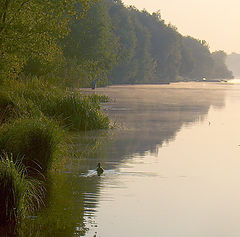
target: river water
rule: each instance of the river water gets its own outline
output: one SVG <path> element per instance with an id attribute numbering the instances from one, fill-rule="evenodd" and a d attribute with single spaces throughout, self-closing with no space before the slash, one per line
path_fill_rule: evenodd
<path id="1" fill-rule="evenodd" d="M 37 223 L 39 230 L 34 229 L 31 233 L 36 233 L 40 236 L 133 237 L 151 237 L 155 236 L 170 237 L 240 237 L 240 131 L 240 84 L 224 83 L 177 83 L 168 85 L 151 85 L 117 86 L 97 89 L 95 93 L 109 95 L 113 101 L 104 105 L 104 109 L 118 125 L 115 129 L 108 131 L 96 131 L 77 135 L 72 148 L 80 154 L 67 161 L 65 170 L 53 177 L 53 193 L 49 200 L 49 204 L 38 217 L 32 217 L 32 221 Z M 100 161 L 105 171 L 100 177 L 96 175 L 95 168 Z"/>

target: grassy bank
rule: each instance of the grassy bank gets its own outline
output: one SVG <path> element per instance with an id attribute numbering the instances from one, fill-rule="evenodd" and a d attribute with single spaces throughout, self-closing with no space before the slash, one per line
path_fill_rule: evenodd
<path id="1" fill-rule="evenodd" d="M 8 225 L 14 225 L 22 218 L 28 215 L 32 214 L 35 209 L 39 208 L 42 202 L 42 198 L 44 193 L 41 184 L 37 179 L 29 178 L 27 174 L 27 170 L 21 161 L 20 156 L 17 160 L 13 155 L 4 154 L 0 156 L 0 211 L 0 220 L 1 226 Z"/>
<path id="2" fill-rule="evenodd" d="M 0 184 L 1 190 L 0 206 L 6 215 L 1 215 L 0 226 L 6 225 L 8 223 L 16 223 L 19 217 L 23 217 L 30 211 L 25 211 L 26 206 L 30 206 L 33 210 L 39 204 L 37 191 L 41 185 L 37 188 L 35 188 L 39 182 L 44 182 L 49 172 L 53 171 L 63 163 L 66 156 L 68 148 L 70 131 L 81 131 L 97 129 L 106 129 L 110 127 L 110 123 L 109 119 L 101 110 L 100 103 L 108 101 L 108 97 L 94 95 L 86 96 L 77 91 L 66 88 L 62 88 L 37 78 L 32 78 L 27 80 L 13 80 L 5 82 L 1 85 L 0 102 L 0 157 Z M 31 205 L 28 203 L 32 201 Z"/>
<path id="3" fill-rule="evenodd" d="M 0 149 L 1 153 L 13 154 L 14 158 L 15 157 L 21 156 L 23 164 L 28 167 L 28 171 L 32 176 L 36 176 L 38 171 L 44 174 L 52 168 L 53 161 L 59 159 L 66 152 L 66 148 L 65 133 L 63 129 L 58 126 L 56 122 L 40 117 L 42 118 L 20 118 L 15 120 L 10 123 L 4 124 L 1 129 L 0 138 Z"/>
<path id="4" fill-rule="evenodd" d="M 100 102 L 108 100 L 106 97 L 94 95 L 86 96 L 75 90 L 71 90 L 54 86 L 37 78 L 18 81 L 11 81 L 4 84 L 2 91 L 4 91 L 0 99 L 0 107 L 2 103 L 4 113 L 0 116 L 2 117 L 1 121 L 5 122 L 17 117 L 28 117 L 28 118 L 45 116 L 51 119 L 57 120 L 60 124 L 66 128 L 78 130 L 105 129 L 110 126 L 110 122 L 107 116 L 102 113 L 100 109 Z"/>

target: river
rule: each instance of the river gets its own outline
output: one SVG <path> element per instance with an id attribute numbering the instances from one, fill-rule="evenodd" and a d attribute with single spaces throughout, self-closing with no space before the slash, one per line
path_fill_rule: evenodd
<path id="1" fill-rule="evenodd" d="M 110 131 L 95 131 L 76 135 L 73 145 L 75 156 L 68 159 L 64 170 L 53 177 L 52 194 L 49 198 L 49 205 L 36 217 L 31 217 L 31 222 L 37 223 L 33 229 L 28 228 L 28 234 L 38 233 L 39 236 L 131 237 L 161 236 L 166 237 L 240 237 L 240 128 L 239 124 L 240 118 L 240 84 L 228 83 L 196 83 L 175 83 L 168 85 L 150 85 L 116 86 L 97 89 L 95 93 L 108 95 L 112 98 L 111 102 L 103 105 L 106 112 L 117 124 L 116 128 Z M 105 170 L 100 177 L 96 175 L 95 168 L 99 161 Z"/>

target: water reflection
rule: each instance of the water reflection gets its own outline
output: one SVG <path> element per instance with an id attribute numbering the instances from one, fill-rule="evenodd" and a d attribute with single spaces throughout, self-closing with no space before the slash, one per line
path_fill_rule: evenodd
<path id="1" fill-rule="evenodd" d="M 106 108 L 111 117 L 116 119 L 125 129 L 117 132 L 112 140 L 107 149 L 111 148 L 111 160 L 115 160 L 119 161 L 119 157 L 125 156 L 134 153 L 138 153 L 143 154 L 147 151 L 156 152 L 156 148 L 173 140 L 182 126 L 190 126 L 194 123 L 203 121 L 211 106 L 219 109 L 224 108 L 224 103 L 225 87 L 214 84 L 207 85 L 204 83 L 180 83 L 175 85 L 155 86 L 149 85 L 143 86 L 115 87 L 111 87 L 106 90 L 101 88 L 101 93 L 106 94 L 113 98 L 113 102 L 107 105 Z M 114 152 L 118 153 L 114 159 Z"/>
<path id="2" fill-rule="evenodd" d="M 25 221 L 19 233 L 19 236 L 84 236 L 89 227 L 94 227 L 96 224 L 93 218 L 95 211 L 99 194 L 98 194 L 100 187 L 100 180 L 95 176 L 89 177 L 74 173 L 59 173 L 53 175 L 51 182 L 51 187 L 48 201 L 47 202 L 47 206 L 36 216 L 29 217 L 29 220 Z"/>
<path id="3" fill-rule="evenodd" d="M 125 180 L 132 180 L 134 185 L 140 179 L 141 184 L 147 191 L 138 195 L 146 195 L 152 191 L 148 190 L 147 180 L 155 181 L 156 177 L 165 180 L 166 176 L 158 173 L 152 167 L 147 170 L 148 164 L 143 160 L 147 156 L 154 160 L 149 159 L 149 165 L 155 162 L 155 157 L 162 146 L 167 146 L 173 140 L 182 127 L 191 126 L 195 123 L 202 123 L 205 119 L 210 108 L 223 109 L 225 104 L 225 92 L 227 88 L 223 85 L 199 83 L 182 83 L 174 85 L 148 86 L 116 86 L 105 89 L 98 89 L 97 93 L 109 95 L 114 101 L 105 105 L 106 112 L 121 125 L 121 129 L 110 131 L 94 131 L 87 133 L 76 134 L 73 146 L 75 156 L 69 159 L 63 172 L 52 175 L 51 190 L 47 207 L 36 217 L 32 217 L 23 228 L 23 236 L 98 236 L 98 223 L 95 218 L 97 214 L 104 220 L 104 213 L 95 213 L 99 208 L 99 200 L 107 206 L 105 212 L 109 219 L 109 215 L 116 219 L 116 213 L 111 213 L 111 207 L 118 205 L 111 195 L 114 189 L 128 189 L 126 196 L 137 195 L 133 193 L 134 187 L 130 190 L 125 185 Z M 99 178 L 95 170 L 98 162 L 102 163 L 105 171 Z M 131 210 L 131 204 L 125 203 L 126 206 L 119 206 L 118 215 L 124 217 L 123 207 Z M 131 161 L 134 156 L 134 165 L 138 164 L 141 169 L 137 170 L 131 170 Z M 115 235 L 106 231 L 104 237 Z M 181 179 L 185 178 L 185 174 L 181 174 Z M 145 206 L 146 202 L 141 204 Z M 107 185 L 108 189 L 104 189 Z"/>

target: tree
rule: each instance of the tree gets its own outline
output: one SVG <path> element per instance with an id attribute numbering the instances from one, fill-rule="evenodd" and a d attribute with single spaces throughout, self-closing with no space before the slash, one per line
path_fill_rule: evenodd
<path id="1" fill-rule="evenodd" d="M 55 60 L 57 56 L 61 55 L 61 49 L 58 44 L 58 40 L 69 34 L 69 20 L 74 15 L 79 19 L 85 12 L 89 5 L 89 0 L 68 0 L 70 1 L 62 0 L 0 0 L 0 78 L 11 78 L 17 77 L 28 60 L 35 60 L 46 64 Z M 75 5 L 78 2 L 82 5 L 82 11 L 76 16 Z"/>
<path id="2" fill-rule="evenodd" d="M 110 74 L 110 79 L 111 83 L 117 83 L 119 84 L 124 83 L 129 83 L 132 78 L 136 76 L 136 67 L 133 62 L 133 58 L 135 53 L 136 45 L 137 40 L 135 31 L 134 24 L 132 17 L 129 11 L 123 4 L 121 1 L 111 1 L 111 0 L 108 2 L 110 7 L 109 13 L 111 17 L 111 21 L 113 26 L 113 32 L 118 40 L 117 63 L 113 68 L 112 72 Z"/>
<path id="3" fill-rule="evenodd" d="M 231 53 L 231 54 L 227 56 L 226 61 L 227 66 L 233 73 L 236 78 L 240 78 L 240 54 L 235 53 Z"/>
<path id="4" fill-rule="evenodd" d="M 136 68 L 136 75 L 131 80 L 132 83 L 154 83 L 155 81 L 155 74 L 156 70 L 154 61 L 151 54 L 151 33 L 148 28 L 146 28 L 141 22 L 141 18 L 142 14 L 143 13 L 132 7 L 130 7 L 131 14 L 133 17 L 134 21 L 134 25 L 136 37 L 136 46 L 134 55 L 133 60 L 133 62 Z"/>
<path id="5" fill-rule="evenodd" d="M 185 60 L 182 64 L 182 70 L 183 76 L 186 76 L 191 79 L 200 80 L 204 77 L 210 78 L 211 77 L 212 69 L 214 63 L 210 53 L 208 44 L 204 41 L 193 38 L 193 37 L 188 36 L 182 38 L 182 53 L 184 53 L 183 59 Z"/>
<path id="6" fill-rule="evenodd" d="M 229 71 L 225 63 L 226 62 L 227 54 L 223 51 L 216 51 L 212 53 L 212 56 L 214 64 L 212 71 L 212 73 L 211 77 L 214 78 L 219 78 L 217 79 L 224 78 L 233 78 L 233 75 L 231 71 Z"/>
<path id="7" fill-rule="evenodd" d="M 113 33 L 110 16 L 109 15 L 109 9 L 107 4 L 105 0 L 100 0 L 93 4 L 84 18 L 79 21 L 74 20 L 74 21 L 71 27 L 71 32 L 68 37 L 64 38 L 64 54 L 68 60 L 74 60 L 79 69 L 81 68 L 83 71 L 79 70 L 79 77 L 85 75 L 85 79 L 88 83 L 84 86 L 86 86 L 94 80 L 99 78 L 103 79 L 106 78 L 106 74 L 111 70 L 113 65 L 116 63 L 116 59 L 118 47 L 117 40 Z"/>
<path id="8" fill-rule="evenodd" d="M 180 66 L 181 59 L 180 46 L 181 40 L 181 36 L 176 30 L 176 28 L 171 25 L 166 25 L 163 19 L 161 19 L 161 15 L 159 11 L 152 14 L 150 14 L 146 11 L 142 11 L 141 15 L 139 19 L 142 25 L 147 28 L 151 36 L 151 49 L 150 53 L 152 57 L 155 64 L 155 83 L 160 83 L 172 81 L 175 81 L 176 77 L 177 77 Z"/>

